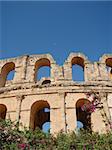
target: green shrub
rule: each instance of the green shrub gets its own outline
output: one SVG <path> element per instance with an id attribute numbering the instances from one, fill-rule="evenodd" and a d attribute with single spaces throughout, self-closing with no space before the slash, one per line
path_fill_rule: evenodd
<path id="1" fill-rule="evenodd" d="M 49 133 L 45 133 L 39 129 L 37 127 L 37 129 L 33 131 L 25 128 L 24 131 L 20 131 L 17 124 L 15 122 L 11 122 L 10 120 L 3 121 L 5 120 L 0 120 L 0 150 L 112 150 L 112 132 L 108 132 L 107 134 L 100 134 L 83 130 L 79 131 L 77 134 L 74 132 L 66 134 L 66 133 L 61 132 L 56 136 L 58 137 L 54 137 Z"/>

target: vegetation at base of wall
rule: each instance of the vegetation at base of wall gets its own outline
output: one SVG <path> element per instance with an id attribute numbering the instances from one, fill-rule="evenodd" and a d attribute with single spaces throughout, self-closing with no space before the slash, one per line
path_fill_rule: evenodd
<path id="1" fill-rule="evenodd" d="M 25 127 L 22 131 L 18 129 L 18 124 L 13 123 L 9 120 L 0 120 L 0 150 L 103 150 L 112 150 L 112 131 L 107 132 L 109 133 L 104 134 L 100 134 L 92 132 L 92 133 L 87 131 L 81 130 L 76 134 L 75 132 L 69 133 L 63 133 L 62 131 L 55 137 L 49 133 L 45 133 L 38 129 L 37 129 L 33 131 L 26 128 Z"/>

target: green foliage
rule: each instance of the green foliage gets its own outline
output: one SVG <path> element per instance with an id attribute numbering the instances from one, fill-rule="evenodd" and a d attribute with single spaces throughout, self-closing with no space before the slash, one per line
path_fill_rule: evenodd
<path id="1" fill-rule="evenodd" d="M 24 131 L 20 131 L 18 128 L 18 124 L 14 123 L 9 120 L 3 121 L 5 120 L 0 120 L 0 150 L 103 150 L 111 150 L 112 148 L 112 132 L 108 132 L 107 134 L 100 134 L 83 130 L 79 131 L 77 134 L 74 132 L 66 134 L 66 133 L 61 132 L 55 137 L 54 137 L 49 133 L 45 133 L 41 131 L 41 130 L 37 128 L 35 131 L 29 130 L 25 128 Z"/>

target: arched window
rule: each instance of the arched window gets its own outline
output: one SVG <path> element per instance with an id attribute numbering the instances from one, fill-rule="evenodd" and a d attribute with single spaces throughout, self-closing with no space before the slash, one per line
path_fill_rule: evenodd
<path id="1" fill-rule="evenodd" d="M 106 58 L 106 65 L 107 71 L 109 75 L 109 78 L 112 79 L 112 58 L 108 58 L 107 60 Z"/>
<path id="2" fill-rule="evenodd" d="M 2 67 L 1 72 L 1 77 L 0 84 L 1 86 L 5 86 L 6 80 L 13 80 L 15 71 L 15 64 L 12 62 L 8 62 L 10 63 L 7 63 Z"/>
<path id="3" fill-rule="evenodd" d="M 47 122 L 51 123 L 50 122 L 50 107 L 47 101 L 45 101 L 39 100 L 41 101 L 37 101 L 32 105 L 31 109 L 30 120 L 30 126 L 33 130 L 37 128 L 40 128 L 42 130 L 43 129 L 44 131 L 43 125 Z M 49 127 L 50 129 L 50 126 Z"/>
<path id="4" fill-rule="evenodd" d="M 11 70 L 13 71 L 10 71 L 7 77 L 7 80 L 13 80 L 15 72 L 15 70 Z"/>
<path id="5" fill-rule="evenodd" d="M 71 62 L 72 64 L 72 80 L 77 81 L 84 81 L 84 59 L 80 57 L 74 57 Z"/>
<path id="6" fill-rule="evenodd" d="M 34 78 L 35 81 L 39 80 L 43 77 L 50 77 L 50 68 L 51 70 L 50 65 L 50 61 L 48 59 L 44 58 L 39 60 L 38 60 L 35 65 L 35 80 Z"/>
<path id="7" fill-rule="evenodd" d="M 84 81 L 84 75 L 83 68 L 79 65 L 76 64 L 72 66 L 72 80 L 74 81 L 81 82 L 79 81 Z"/>
<path id="8" fill-rule="evenodd" d="M 5 119 L 7 110 L 6 106 L 4 104 L 0 104 L 0 119 Z"/>
<path id="9" fill-rule="evenodd" d="M 81 99 L 77 101 L 76 106 L 76 113 L 78 125 L 78 128 L 91 129 L 91 114 L 87 112 L 82 110 L 81 107 L 86 103 L 90 103 L 89 100 L 83 99 Z"/>

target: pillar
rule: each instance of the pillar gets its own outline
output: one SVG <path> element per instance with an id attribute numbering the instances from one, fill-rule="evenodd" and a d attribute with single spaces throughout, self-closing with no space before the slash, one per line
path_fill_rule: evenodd
<path id="1" fill-rule="evenodd" d="M 61 93 L 58 93 L 58 106 L 60 107 L 55 106 L 57 107 L 52 107 L 51 105 L 50 110 L 50 116 L 51 128 L 50 132 L 54 134 L 55 134 L 61 131 L 66 132 L 66 119 L 65 104 L 65 93 L 61 92 L 63 93 L 59 92 Z"/>
<path id="2" fill-rule="evenodd" d="M 91 116 L 92 130 L 96 132 L 103 133 L 105 133 L 107 129 L 106 126 L 107 123 L 108 125 L 109 116 L 108 107 L 107 106 L 107 102 L 106 93 L 100 93 L 99 97 L 100 96 L 101 97 L 101 101 L 103 104 L 103 108 L 96 108 L 95 112 L 93 112 Z"/>
<path id="3" fill-rule="evenodd" d="M 72 94 L 68 93 L 65 99 L 66 105 L 66 120 L 67 128 L 67 132 L 75 131 L 75 130 L 77 126 L 76 112 L 76 108 L 74 103 L 75 102 L 71 100 L 71 95 Z"/>
<path id="4" fill-rule="evenodd" d="M 17 106 L 16 111 L 17 117 L 16 115 L 16 120 L 19 124 L 20 119 L 20 115 L 21 109 L 22 99 L 23 101 L 24 97 L 23 95 L 17 95 L 16 97 L 17 101 Z"/>

